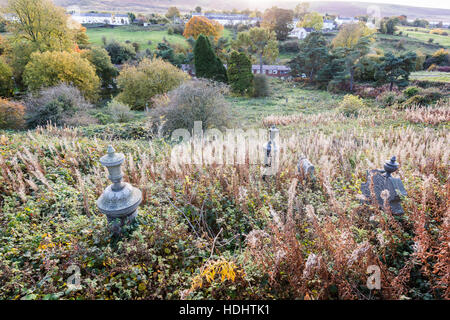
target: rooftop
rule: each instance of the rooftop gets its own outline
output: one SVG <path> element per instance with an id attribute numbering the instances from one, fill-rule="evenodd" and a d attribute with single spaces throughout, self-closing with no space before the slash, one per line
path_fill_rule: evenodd
<path id="1" fill-rule="evenodd" d="M 103 17 L 108 18 L 113 16 L 118 17 L 124 18 L 129 16 L 125 14 L 121 14 L 103 13 L 75 13 L 74 16 L 89 17 Z"/>

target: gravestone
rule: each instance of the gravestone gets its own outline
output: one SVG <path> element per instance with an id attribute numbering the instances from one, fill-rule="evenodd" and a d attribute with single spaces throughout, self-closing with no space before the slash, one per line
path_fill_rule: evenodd
<path id="1" fill-rule="evenodd" d="M 315 175 L 314 174 L 315 168 L 312 164 L 304 155 L 300 156 L 297 167 L 299 174 L 304 177 L 312 181 L 313 180 L 315 179 Z"/>
<path id="2" fill-rule="evenodd" d="M 271 176 L 275 175 L 278 169 L 279 153 L 278 140 L 279 142 L 279 130 L 273 125 L 269 130 L 269 141 L 263 146 L 264 154 L 263 172 L 262 177 L 265 180 L 267 176 Z"/>
<path id="3" fill-rule="evenodd" d="M 367 173 L 367 182 L 361 184 L 361 190 L 366 199 L 364 202 L 371 203 L 371 199 L 375 197 L 377 203 L 381 209 L 384 209 L 384 200 L 385 198 L 393 214 L 400 215 L 404 213 L 404 211 L 401 205 L 401 197 L 406 197 L 407 193 L 400 178 L 395 178 L 390 175 L 399 169 L 399 165 L 396 161 L 396 157 L 394 156 L 384 164 L 384 170 L 372 170 Z M 374 195 L 371 191 L 371 178 L 372 176 Z"/>
<path id="4" fill-rule="evenodd" d="M 100 163 L 108 168 L 109 176 L 108 178 L 114 183 L 107 187 L 101 196 L 97 201 L 97 205 L 100 211 L 107 216 L 108 223 L 110 223 L 111 229 L 114 235 L 119 235 L 124 225 L 133 223 L 137 215 L 137 209 L 142 200 L 142 193 L 139 189 L 135 188 L 128 183 L 122 182 L 123 174 L 120 166 L 123 164 L 125 157 L 122 153 L 116 153 L 113 147 L 109 145 L 107 154 L 100 159 Z"/>

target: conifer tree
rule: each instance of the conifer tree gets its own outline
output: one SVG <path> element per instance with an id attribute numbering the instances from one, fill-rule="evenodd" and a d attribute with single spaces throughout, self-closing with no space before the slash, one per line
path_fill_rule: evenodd
<path id="1" fill-rule="evenodd" d="M 244 52 L 239 53 L 234 50 L 231 54 L 228 65 L 228 78 L 232 91 L 236 93 L 243 94 L 247 94 L 251 92 L 253 87 L 253 83 L 252 64 L 250 60 Z"/>
<path id="2" fill-rule="evenodd" d="M 222 62 L 215 54 L 212 48 L 208 38 L 201 34 L 198 38 L 195 44 L 194 51 L 194 60 L 196 76 L 200 78 L 204 78 L 211 79 L 216 81 L 227 82 L 227 77 L 226 70 Z"/>

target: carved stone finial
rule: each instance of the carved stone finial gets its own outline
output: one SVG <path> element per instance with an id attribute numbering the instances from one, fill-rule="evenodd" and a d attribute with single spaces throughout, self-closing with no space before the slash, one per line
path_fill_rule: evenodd
<path id="1" fill-rule="evenodd" d="M 133 222 L 137 214 L 137 209 L 142 200 L 142 194 L 140 190 L 127 183 L 122 182 L 123 175 L 121 167 L 126 157 L 121 153 L 116 153 L 112 146 L 108 146 L 107 154 L 100 159 L 101 164 L 108 168 L 109 175 L 109 179 L 114 183 L 107 187 L 101 196 L 97 201 L 97 205 L 100 211 L 106 215 L 109 222 L 112 224 L 111 231 L 116 235 L 120 234 L 121 230 L 121 227 L 128 223 Z"/>
<path id="2" fill-rule="evenodd" d="M 398 170 L 399 166 L 394 155 L 391 159 L 386 161 L 384 165 L 384 171 L 380 170 L 372 170 L 366 174 L 368 182 L 361 184 L 361 190 L 366 199 L 365 202 L 370 203 L 372 198 L 374 198 L 381 209 L 385 209 L 385 203 L 388 203 L 393 214 L 397 214 L 399 215 L 404 213 L 401 203 L 402 197 L 408 196 L 402 182 L 399 178 L 395 178 L 391 176 L 392 173 Z M 372 182 L 374 194 L 371 192 L 371 187 Z"/>
<path id="3" fill-rule="evenodd" d="M 396 162 L 396 158 L 394 155 L 391 159 L 386 161 L 384 165 L 384 169 L 388 175 L 389 175 L 394 172 L 398 170 L 399 166 L 399 163 Z"/>

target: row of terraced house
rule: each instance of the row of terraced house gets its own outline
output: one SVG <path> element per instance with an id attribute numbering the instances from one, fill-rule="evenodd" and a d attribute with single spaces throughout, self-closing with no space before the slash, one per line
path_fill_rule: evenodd
<path id="1" fill-rule="evenodd" d="M 290 74 L 291 70 L 292 69 L 287 66 L 281 65 L 263 65 L 263 66 L 262 74 L 264 74 L 268 76 L 283 79 L 287 79 L 291 77 Z M 181 67 L 182 70 L 192 76 L 195 76 L 195 71 L 194 66 L 187 64 L 183 64 Z M 253 66 L 252 64 L 252 73 L 255 74 L 261 74 L 261 70 L 260 65 L 258 65 L 254 64 Z M 225 68 L 227 68 L 227 64 L 224 64 Z"/>

